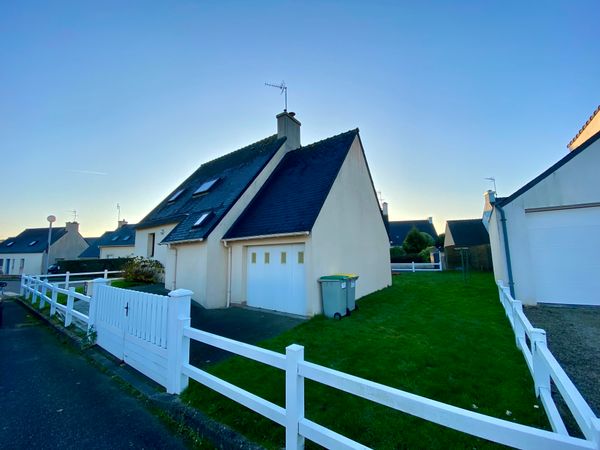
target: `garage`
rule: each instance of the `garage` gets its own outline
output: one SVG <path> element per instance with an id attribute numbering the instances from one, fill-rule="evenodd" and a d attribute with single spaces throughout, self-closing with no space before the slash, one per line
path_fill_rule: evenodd
<path id="1" fill-rule="evenodd" d="M 600 305 L 600 260 L 596 251 L 600 248 L 600 207 L 587 207 L 585 208 L 562 209 L 548 211 L 530 212 L 526 213 L 532 264 L 537 266 L 533 273 L 537 301 L 543 303 L 554 303 L 580 305 Z"/>
<path id="2" fill-rule="evenodd" d="M 304 256 L 304 244 L 288 244 L 284 245 L 252 246 L 247 247 L 247 305 L 254 307 L 301 315 L 306 315 L 305 271 Z"/>

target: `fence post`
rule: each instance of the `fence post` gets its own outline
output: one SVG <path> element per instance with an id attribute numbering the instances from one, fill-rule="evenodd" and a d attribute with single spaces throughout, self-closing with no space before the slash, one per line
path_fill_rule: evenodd
<path id="1" fill-rule="evenodd" d="M 517 348 L 521 349 L 520 341 L 525 339 L 525 331 L 523 325 L 521 321 L 518 313 L 523 311 L 522 302 L 520 301 L 516 301 L 512 304 L 513 310 L 513 326 L 515 335 L 516 343 Z"/>
<path id="2" fill-rule="evenodd" d="M 550 390 L 550 375 L 545 361 L 540 351 L 540 347 L 546 347 L 547 344 L 546 339 L 546 334 L 545 330 L 536 328 L 532 331 L 531 336 L 533 367 L 533 374 L 536 396 L 540 396 L 540 389 L 544 388 Z"/>
<path id="3" fill-rule="evenodd" d="M 108 279 L 108 269 L 105 269 L 104 272 L 104 279 Z"/>
<path id="4" fill-rule="evenodd" d="M 65 327 L 67 327 L 71 325 L 72 321 L 72 312 L 74 304 L 74 299 L 73 294 L 75 293 L 75 289 L 76 288 L 73 287 L 69 288 L 69 292 L 67 297 L 67 301 L 65 317 Z"/>
<path id="5" fill-rule="evenodd" d="M 47 285 L 48 281 L 47 278 L 45 278 L 42 285 L 41 292 L 40 300 L 39 309 L 43 309 L 45 305 L 45 298 L 47 291 Z"/>
<path id="6" fill-rule="evenodd" d="M 594 417 L 591 418 L 590 428 L 593 434 L 592 439 L 596 446 L 596 449 L 600 449 L 600 418 Z"/>
<path id="7" fill-rule="evenodd" d="M 412 271 L 414 274 L 415 270 L 415 264 L 413 260 L 412 265 Z"/>
<path id="8" fill-rule="evenodd" d="M 64 289 L 69 289 L 70 273 L 70 271 L 67 271 L 65 275 L 65 285 Z"/>
<path id="9" fill-rule="evenodd" d="M 50 306 L 50 316 L 52 316 L 56 313 L 56 309 L 57 297 L 58 293 L 56 289 L 59 287 L 57 286 L 53 286 L 52 291 Z"/>
<path id="10" fill-rule="evenodd" d="M 97 278 L 91 281 L 91 293 L 87 294 L 90 296 L 89 304 L 88 319 L 88 324 L 87 331 L 89 332 L 95 324 L 96 313 L 97 307 L 97 296 L 99 291 L 99 287 L 103 285 L 106 286 L 108 282 L 108 280 L 104 278 Z"/>
<path id="11" fill-rule="evenodd" d="M 304 361 L 304 347 L 296 344 L 286 347 L 286 404 L 286 450 L 298 450 L 304 448 L 304 437 L 299 434 L 299 423 L 304 417 L 304 378 L 299 375 L 299 362 Z"/>
<path id="12" fill-rule="evenodd" d="M 24 286 L 25 286 L 26 275 L 21 274 L 20 292 L 20 296 L 23 296 L 25 292 Z"/>
<path id="13" fill-rule="evenodd" d="M 37 300 L 38 295 L 39 295 L 38 291 L 39 287 L 39 275 L 34 277 L 33 281 L 32 285 L 33 283 L 34 288 L 32 296 L 32 304 L 35 304 Z"/>
<path id="14" fill-rule="evenodd" d="M 187 387 L 189 379 L 188 376 L 182 374 L 182 365 L 189 363 L 189 338 L 183 335 L 183 331 L 184 327 L 189 326 L 191 322 L 190 316 L 192 291 L 184 289 L 177 289 L 168 294 L 170 298 L 168 302 L 167 327 L 167 392 L 173 394 L 179 394 Z"/>

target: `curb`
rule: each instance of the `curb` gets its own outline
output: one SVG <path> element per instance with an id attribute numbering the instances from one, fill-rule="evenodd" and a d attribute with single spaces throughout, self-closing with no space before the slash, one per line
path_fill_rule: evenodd
<path id="1" fill-rule="evenodd" d="M 20 297 L 10 297 L 24 307 L 33 315 L 60 335 L 67 338 L 68 343 L 78 349 L 89 362 L 119 382 L 131 388 L 143 400 L 152 407 L 156 408 L 163 412 L 175 423 L 182 425 L 202 438 L 210 442 L 215 448 L 220 449 L 260 450 L 264 448 L 250 441 L 243 435 L 207 416 L 199 410 L 183 403 L 178 395 L 165 393 L 162 387 L 125 364 L 95 345 L 90 347 L 81 337 L 50 320 L 50 319 Z"/>

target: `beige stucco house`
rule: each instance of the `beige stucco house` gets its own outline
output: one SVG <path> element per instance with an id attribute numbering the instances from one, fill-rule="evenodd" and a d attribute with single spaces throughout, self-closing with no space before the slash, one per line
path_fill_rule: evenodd
<path id="1" fill-rule="evenodd" d="M 322 312 L 318 277 L 334 273 L 356 273 L 360 277 L 357 284 L 357 298 L 391 284 L 388 237 L 358 131 L 352 130 L 307 146 L 300 146 L 300 123 L 293 113 L 284 112 L 277 116 L 277 134 L 204 164 L 166 198 L 137 225 L 134 254 L 158 259 L 165 265 L 165 286 L 170 289 L 185 288 L 193 291 L 195 300 L 206 307 L 215 308 L 238 304 L 308 316 Z"/>
<path id="2" fill-rule="evenodd" d="M 79 234 L 79 224 L 75 222 L 67 222 L 65 227 L 53 227 L 51 235 L 51 244 L 48 251 L 48 244 L 49 232 L 48 228 L 32 228 L 26 229 L 16 237 L 6 239 L 0 245 L 0 267 L 1 273 L 8 275 L 35 274 L 45 274 L 48 266 L 60 260 L 69 259 L 76 259 L 80 253 L 88 247 L 88 242 Z"/>
<path id="3" fill-rule="evenodd" d="M 546 303 L 589 305 L 600 305 L 600 261 L 596 256 L 600 246 L 600 134 L 597 111 L 569 145 L 570 152 L 550 168 L 508 197 L 498 199 L 492 191 L 486 192 L 483 218 L 489 232 L 495 277 L 511 287 L 515 298 L 527 304 Z M 586 140 L 581 142 L 580 138 L 585 136 Z M 587 126 L 594 127 L 588 131 Z"/>

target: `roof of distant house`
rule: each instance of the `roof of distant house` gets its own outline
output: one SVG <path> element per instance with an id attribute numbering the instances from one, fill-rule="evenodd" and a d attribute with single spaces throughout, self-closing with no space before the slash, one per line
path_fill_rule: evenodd
<path id="1" fill-rule="evenodd" d="M 489 244 L 490 242 L 488 233 L 483 223 L 482 219 L 464 219 L 462 220 L 451 220 L 447 221 L 449 231 L 456 247 L 465 247 Z"/>
<path id="2" fill-rule="evenodd" d="M 302 232 L 310 232 L 337 176 L 354 140 L 358 135 L 358 128 L 288 152 L 251 202 L 223 238 L 230 239 Z"/>
<path id="3" fill-rule="evenodd" d="M 97 240 L 95 244 L 99 249 L 99 247 L 128 246 L 135 246 L 135 232 L 136 224 L 126 224 L 113 231 L 106 232 Z"/>
<path id="4" fill-rule="evenodd" d="M 100 250 L 98 246 L 98 242 L 100 239 L 100 237 L 96 237 L 88 238 L 90 237 L 85 237 L 86 242 L 88 243 L 89 247 L 81 253 L 78 257 L 81 258 L 99 258 L 100 254 Z"/>
<path id="5" fill-rule="evenodd" d="M 48 238 L 49 230 L 46 226 L 45 228 L 32 228 L 26 229 L 16 237 L 8 238 L 0 244 L 0 253 L 41 253 L 47 250 L 48 244 Z M 53 244 L 59 239 L 67 233 L 66 227 L 54 227 L 52 230 L 51 244 Z"/>
<path id="6" fill-rule="evenodd" d="M 599 114 L 600 112 L 600 104 L 581 128 L 578 132 L 567 145 L 567 146 L 570 150 L 571 147 L 592 121 L 594 120 L 595 116 Z"/>
<path id="7" fill-rule="evenodd" d="M 421 232 L 425 232 L 434 238 L 434 240 L 437 239 L 438 235 L 433 224 L 427 220 L 389 221 L 389 231 L 390 241 L 392 246 L 401 246 L 412 228 L 416 228 Z"/>
<path id="8" fill-rule="evenodd" d="M 206 238 L 284 143 L 286 138 L 277 138 L 276 134 L 248 146 L 201 165 L 198 169 L 170 194 L 137 225 L 138 229 L 152 227 L 172 223 L 178 223 L 175 227 L 161 242 L 165 243 L 172 242 L 199 240 Z"/>

